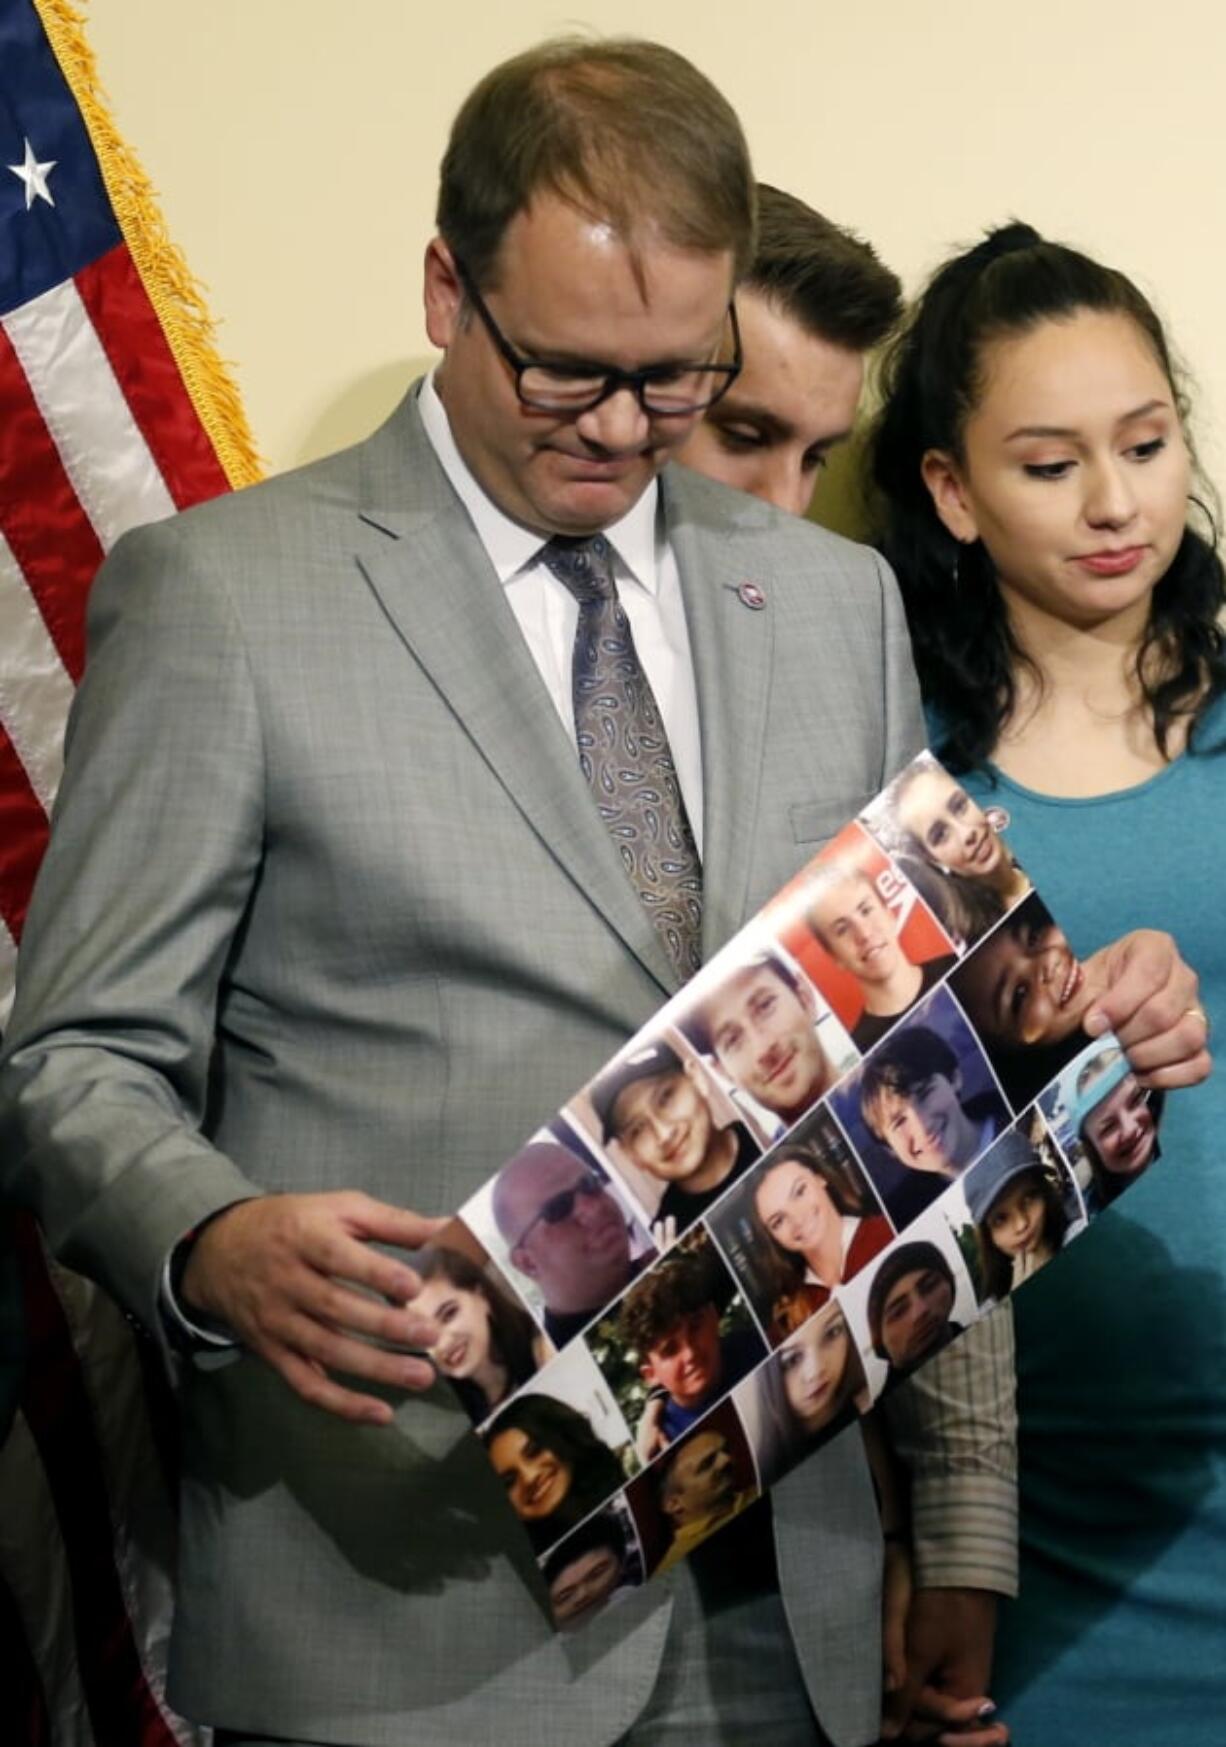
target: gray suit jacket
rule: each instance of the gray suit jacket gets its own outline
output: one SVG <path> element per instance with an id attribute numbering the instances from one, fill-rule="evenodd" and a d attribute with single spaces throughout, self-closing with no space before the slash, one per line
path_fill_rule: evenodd
<path id="1" fill-rule="evenodd" d="M 210 1212 L 252 1192 L 354 1186 L 423 1211 L 451 1211 L 674 990 L 674 976 L 597 817 L 570 745 L 473 530 L 423 437 L 411 395 L 384 428 L 352 451 L 125 538 L 102 570 L 91 607 L 91 663 L 71 721 L 67 774 L 27 936 L 6 1074 L 5 1186 L 36 1207 L 56 1250 L 154 1327 L 159 1270 L 172 1242 Z M 654 1681 L 669 1614 L 669 1583 L 656 1583 L 569 1641 L 552 1635 L 523 1537 L 446 1387 L 400 1401 L 394 1430 L 352 1428 L 304 1406 L 256 1360 L 185 1376 L 183 1548 L 170 1697 L 188 1715 L 257 1732 L 371 1743 L 400 1742 L 606 1743 L 629 1725 Z M 664 505 L 684 590 L 699 695 L 705 791 L 705 947 L 714 951 L 922 743 L 921 721 L 904 627 L 889 572 L 872 553 L 675 468 L 664 476 Z M 838 1441 L 776 1492 L 782 1581 L 793 1629 L 819 1713 L 836 1742 L 863 1742 L 876 1732 L 878 1539 L 858 1436 Z M 766 610 L 749 610 L 737 591 L 748 580 L 766 593 Z"/>

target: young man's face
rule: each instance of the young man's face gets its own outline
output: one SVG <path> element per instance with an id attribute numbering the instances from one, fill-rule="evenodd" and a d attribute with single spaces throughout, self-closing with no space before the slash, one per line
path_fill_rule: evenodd
<path id="1" fill-rule="evenodd" d="M 871 1128 L 901 1163 L 911 1169 L 948 1175 L 969 1163 L 977 1136 L 974 1124 L 966 1117 L 960 1104 L 960 1077 L 936 1073 L 904 1092 L 883 1089 L 874 1103 Z"/>
<path id="2" fill-rule="evenodd" d="M 634 1081 L 618 1094 L 612 1109 L 612 1133 L 634 1163 L 658 1180 L 683 1182 L 701 1169 L 708 1157 L 717 1133 L 706 1098 L 690 1074 L 678 1069 Z"/>
<path id="3" fill-rule="evenodd" d="M 743 371 L 729 391 L 694 428 L 679 451 L 680 460 L 711 478 L 757 496 L 789 513 L 802 515 L 807 511 L 821 470 L 831 449 L 852 432 L 864 377 L 864 354 L 811 334 L 766 297 L 751 290 L 741 290 L 736 300 L 744 353 Z"/>
<path id="4" fill-rule="evenodd" d="M 903 1275 L 888 1292 L 882 1312 L 881 1327 L 882 1342 L 890 1362 L 896 1369 L 908 1370 L 916 1366 L 939 1341 L 952 1313 L 954 1295 L 952 1286 L 942 1271 L 933 1266 Z"/>
<path id="5" fill-rule="evenodd" d="M 784 1116 L 804 1109 L 827 1090 L 831 1077 L 830 1067 L 814 1028 L 815 1012 L 811 997 L 794 987 L 768 966 L 757 966 L 733 975 L 706 1001 L 706 1019 L 716 1056 L 727 1076 L 763 1106 Z"/>
<path id="6" fill-rule="evenodd" d="M 554 194 L 540 194 L 508 224 L 484 300 L 504 338 L 521 357 L 573 364 L 579 377 L 602 365 L 632 370 L 649 366 L 726 362 L 731 356 L 731 255 L 679 249 L 661 241 L 645 243 L 636 262 L 612 228 Z M 449 249 L 437 239 L 427 250 L 425 288 L 427 329 L 433 343 L 446 352 L 437 383 L 458 448 L 483 489 L 510 518 L 538 532 L 586 535 L 609 526 L 630 510 L 699 415 L 649 416 L 627 388 L 597 406 L 575 414 L 526 408 L 517 396 L 514 373 L 481 319 L 463 297 Z"/>
<path id="7" fill-rule="evenodd" d="M 864 984 L 888 983 L 905 959 L 898 938 L 898 920 L 867 877 L 853 874 L 821 888 L 809 907 L 810 924 L 833 959 Z"/>
<path id="8" fill-rule="evenodd" d="M 603 1604 L 612 1594 L 622 1573 L 622 1560 L 612 1547 L 598 1547 L 581 1554 L 560 1570 L 550 1585 L 549 1595 L 555 1622 L 559 1627 L 575 1625 Z"/>
<path id="9" fill-rule="evenodd" d="M 664 1390 L 678 1407 L 689 1409 L 700 1405 L 718 1386 L 723 1372 L 718 1311 L 713 1303 L 708 1303 L 683 1317 L 651 1345 L 640 1369 L 645 1382 Z"/>
<path id="10" fill-rule="evenodd" d="M 735 1466 L 724 1435 L 717 1431 L 697 1432 L 673 1458 L 662 1508 L 677 1526 L 693 1522 L 729 1506 L 736 1494 Z"/>

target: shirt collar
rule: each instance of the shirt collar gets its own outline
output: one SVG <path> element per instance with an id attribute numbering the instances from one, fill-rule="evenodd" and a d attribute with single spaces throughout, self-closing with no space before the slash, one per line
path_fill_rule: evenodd
<path id="1" fill-rule="evenodd" d="M 535 563 L 544 543 L 540 534 L 511 519 L 490 499 L 460 454 L 432 374 L 423 383 L 417 400 L 423 428 L 448 479 L 466 509 L 496 574 L 504 585 Z M 655 479 L 629 511 L 604 532 L 620 563 L 650 594 L 657 594 L 660 550 L 658 532 L 659 484 Z"/>

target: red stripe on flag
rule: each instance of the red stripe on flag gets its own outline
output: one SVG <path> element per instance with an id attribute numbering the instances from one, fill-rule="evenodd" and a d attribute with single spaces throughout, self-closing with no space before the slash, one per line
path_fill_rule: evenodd
<path id="1" fill-rule="evenodd" d="M 104 551 L 82 507 L 33 397 L 28 380 L 7 334 L 0 328 L 0 529 L 27 581 L 61 659 L 74 681 L 79 679 L 84 660 L 84 601 Z"/>
<path id="2" fill-rule="evenodd" d="M 120 245 L 74 276 L 77 289 L 130 408 L 177 507 L 182 508 L 229 490 L 228 481 L 185 387 L 176 361 L 126 245 Z"/>
<path id="3" fill-rule="evenodd" d="M 0 726 L 0 913 L 14 940 L 19 941 L 36 875 L 50 834 L 47 817 L 29 782 L 25 769 L 7 733 Z"/>
<path id="4" fill-rule="evenodd" d="M 5 1673 L 0 1683 L 0 1740 L 24 1747 L 52 1747 L 52 1731 L 40 1675 L 30 1651 L 21 1614 L 7 1585 L 0 1578 L 0 1641 L 4 1646 Z"/>
<path id="5" fill-rule="evenodd" d="M 128 1743 L 132 1747 L 178 1747 L 175 1736 L 163 1716 L 140 1661 L 115 1564 L 109 1500 L 92 1410 L 63 1308 L 51 1282 L 32 1219 L 21 1215 L 15 1223 L 31 1356 L 21 1405 L 38 1447 L 59 1520 L 70 1573 L 79 1670 L 95 1736 L 99 1743 Z"/>

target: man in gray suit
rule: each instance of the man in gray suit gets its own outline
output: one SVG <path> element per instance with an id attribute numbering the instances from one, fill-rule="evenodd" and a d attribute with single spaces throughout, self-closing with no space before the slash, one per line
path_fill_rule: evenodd
<path id="1" fill-rule="evenodd" d="M 549 47 L 495 70 L 462 108 L 443 166 L 439 233 L 425 256 L 426 323 L 445 360 L 371 439 L 343 455 L 124 539 L 99 577 L 52 847 L 31 914 L 5 1078 L 4 1177 L 69 1263 L 100 1276 L 149 1329 L 170 1328 L 184 1358 L 181 1591 L 169 1679 L 172 1702 L 237 1741 L 593 1747 L 734 1740 L 866 1743 L 877 1733 L 879 1537 L 859 1439 L 839 1439 L 774 1491 L 777 1556 L 731 1562 L 727 1539 L 566 1640 L 551 1631 L 543 1581 L 463 1411 L 420 1353 L 433 1330 L 412 1308 L 417 1279 L 402 1257 L 460 1203 L 675 990 L 697 950 L 709 956 L 922 742 L 918 703 L 895 589 L 876 556 L 664 463 L 736 360 L 730 292 L 752 249 L 753 182 L 736 118 L 695 69 L 660 47 L 614 44 Z M 976 1396 L 940 1404 L 955 1463 L 915 1443 L 921 1533 L 967 1505 L 991 1528 L 982 1560 L 932 1555 L 946 1582 L 1009 1581 L 1009 1395 L 989 1367 Z M 601 751 L 575 714 L 611 641 L 662 803 L 592 793 Z M 1184 985 L 1150 1010 L 1163 1036 L 1192 997 Z M 631 881 L 616 829 L 637 806 Z"/>

